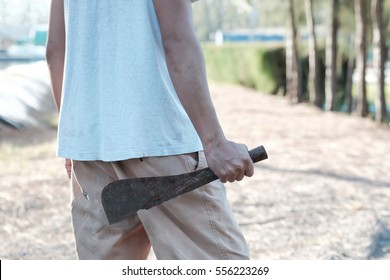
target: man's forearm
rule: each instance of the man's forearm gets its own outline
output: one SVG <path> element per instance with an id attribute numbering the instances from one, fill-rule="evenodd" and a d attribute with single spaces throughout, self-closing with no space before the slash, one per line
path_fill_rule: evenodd
<path id="1" fill-rule="evenodd" d="M 60 110 L 63 78 L 64 67 L 65 47 L 65 37 L 64 14 L 64 5 L 63 0 L 52 0 L 51 2 L 49 24 L 48 35 L 48 39 L 46 49 L 46 57 L 49 69 L 52 87 L 52 91 L 53 95 L 58 111 Z"/>
<path id="2" fill-rule="evenodd" d="M 210 95 L 206 75 L 204 57 L 200 46 L 196 38 L 189 36 L 175 41 L 167 42 L 165 46 L 166 57 L 169 71 L 179 98 L 191 120 L 200 137 L 205 149 L 209 146 L 225 139 L 223 132 L 218 120 Z"/>
<path id="3" fill-rule="evenodd" d="M 224 135 L 216 114 L 209 91 L 205 70 L 205 65 L 203 55 L 199 43 L 190 37 L 185 37 L 175 42 L 167 43 L 165 47 L 166 57 L 170 74 L 180 99 L 201 139 L 206 155 L 206 159 L 210 168 L 215 172 L 222 182 L 240 180 L 246 175 L 253 176 L 253 164 L 249 156 L 245 145 L 237 144 L 227 140 Z"/>
<path id="4" fill-rule="evenodd" d="M 47 61 L 49 69 L 50 79 L 51 77 L 52 91 L 53 97 L 58 110 L 59 112 L 61 104 L 62 86 L 63 81 L 64 61 L 64 55 L 60 53 L 58 53 L 58 54 L 50 56 L 49 54 L 47 57 Z"/>

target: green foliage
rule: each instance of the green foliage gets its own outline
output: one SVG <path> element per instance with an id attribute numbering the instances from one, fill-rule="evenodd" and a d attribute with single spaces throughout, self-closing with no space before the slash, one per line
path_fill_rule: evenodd
<path id="1" fill-rule="evenodd" d="M 280 87 L 285 87 L 285 52 L 283 48 L 262 46 L 257 44 L 226 44 L 220 47 L 210 44 L 204 44 L 203 49 L 207 66 L 208 76 L 211 80 L 233 84 L 237 84 L 253 88 L 259 91 L 273 93 L 277 93 Z"/>

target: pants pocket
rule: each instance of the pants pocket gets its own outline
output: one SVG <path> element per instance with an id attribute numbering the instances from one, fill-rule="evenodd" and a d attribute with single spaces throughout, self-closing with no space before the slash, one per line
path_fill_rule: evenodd
<path id="1" fill-rule="evenodd" d="M 186 161 L 189 172 L 192 172 L 197 170 L 199 166 L 199 152 L 195 152 L 193 153 L 185 154 L 184 157 Z"/>

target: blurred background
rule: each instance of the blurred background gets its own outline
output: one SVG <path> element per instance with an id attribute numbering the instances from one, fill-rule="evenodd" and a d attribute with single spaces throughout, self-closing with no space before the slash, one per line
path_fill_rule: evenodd
<path id="1" fill-rule="evenodd" d="M 12 63 L 29 62 L 35 60 L 44 60 L 47 31 L 49 0 L 16 0 L 10 1 L 0 0 L 0 55 L 1 63 L 0 67 L 4 68 Z"/>
<path id="2" fill-rule="evenodd" d="M 389 104 L 390 64 L 388 60 L 388 50 L 390 43 L 390 1 L 304 0 L 279 0 L 273 1 L 251 0 L 202 0 L 194 6 L 194 21 L 198 36 L 203 43 L 210 80 L 232 83 L 250 87 L 262 92 L 287 96 L 293 102 L 308 102 L 324 110 L 345 112 L 349 113 L 354 112 L 363 117 L 369 116 L 379 122 L 388 123 Z M 0 70 L 10 65 L 44 60 L 47 29 L 49 0 L 16 0 L 12 1 L 0 0 Z M 0 113 L 3 120 L 10 117 L 4 113 Z M 9 121 L 18 121 L 11 117 Z"/>
<path id="3" fill-rule="evenodd" d="M 212 95 L 227 136 L 252 146 L 265 144 L 271 158 L 259 168 L 260 177 L 230 184 L 228 191 L 236 216 L 247 237 L 253 258 L 294 259 L 390 259 L 390 211 L 387 206 L 390 202 L 390 131 L 389 127 L 390 107 L 390 1 L 378 0 L 200 0 L 193 5 L 193 16 L 197 34 L 202 43 Z M 50 0 L 0 0 L 0 236 L 3 241 L 0 247 L 0 257 L 10 259 L 75 259 L 68 205 L 68 184 L 62 160 L 55 157 L 57 114 L 51 95 L 45 54 Z"/>
<path id="4" fill-rule="evenodd" d="M 239 1 L 205 0 L 195 6 L 195 22 L 199 37 L 204 41 L 213 41 L 219 48 L 205 43 L 205 52 L 211 78 L 219 81 L 236 83 L 269 93 L 286 95 L 294 102 L 309 102 L 325 110 L 348 112 L 354 111 L 364 117 L 370 114 L 379 122 L 386 122 L 389 110 L 390 66 L 388 59 L 388 51 L 390 40 L 390 1 L 298 0 L 263 1 L 259 0 Z M 218 67 L 227 56 L 232 63 L 223 67 Z"/>

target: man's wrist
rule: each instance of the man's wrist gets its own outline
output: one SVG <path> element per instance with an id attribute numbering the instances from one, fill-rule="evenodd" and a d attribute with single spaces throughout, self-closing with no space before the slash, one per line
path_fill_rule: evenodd
<path id="1" fill-rule="evenodd" d="M 223 133 L 221 132 L 217 133 L 215 133 L 206 137 L 203 140 L 202 138 L 202 143 L 205 151 L 207 151 L 213 149 L 214 149 L 219 146 L 226 142 L 227 140 Z"/>

